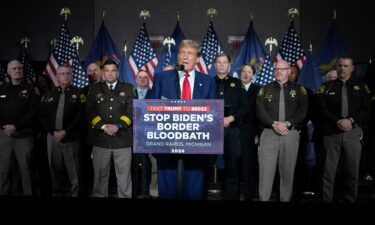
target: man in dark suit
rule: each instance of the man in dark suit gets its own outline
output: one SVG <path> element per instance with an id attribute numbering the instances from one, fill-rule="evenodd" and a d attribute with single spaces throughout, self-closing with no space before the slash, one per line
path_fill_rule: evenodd
<path id="1" fill-rule="evenodd" d="M 259 142 L 259 135 L 260 131 L 257 118 L 256 117 L 256 97 L 259 90 L 261 87 L 253 83 L 253 76 L 255 72 L 255 68 L 251 65 L 245 65 L 241 66 L 241 72 L 240 77 L 242 84 L 245 88 L 248 101 L 249 111 L 243 118 L 243 122 L 240 127 L 241 143 L 242 150 L 240 160 L 240 168 L 242 180 L 242 191 L 244 200 L 253 200 L 256 196 L 257 158 L 257 145 Z"/>
<path id="2" fill-rule="evenodd" d="M 174 70 L 164 71 L 155 75 L 154 83 L 152 88 L 147 95 L 147 99 L 212 99 L 216 98 L 216 87 L 214 79 L 206 75 L 200 73 L 194 69 L 199 60 L 199 50 L 200 46 L 197 42 L 190 40 L 183 40 L 179 47 L 178 60 L 178 64 L 184 66 L 184 71 L 178 71 Z M 178 157 L 183 157 L 185 164 L 185 168 L 183 192 L 183 198 L 190 199 L 202 199 L 204 194 L 204 172 L 208 166 L 208 157 L 204 156 L 186 155 L 182 156 L 170 155 L 157 155 L 158 171 L 158 185 L 160 198 L 177 198 L 177 188 L 176 169 Z"/>

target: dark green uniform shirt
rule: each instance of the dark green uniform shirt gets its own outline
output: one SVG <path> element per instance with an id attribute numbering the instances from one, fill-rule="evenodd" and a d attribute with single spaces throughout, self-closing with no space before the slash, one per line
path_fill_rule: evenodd
<path id="1" fill-rule="evenodd" d="M 316 96 L 317 104 L 319 108 L 319 112 L 321 116 L 321 123 L 324 134 L 336 134 L 344 132 L 337 128 L 337 121 L 341 119 L 345 119 L 341 116 L 342 98 L 342 88 L 343 82 L 338 79 L 333 81 L 329 81 L 323 84 L 317 92 Z M 347 87 L 348 105 L 348 114 L 347 118 L 352 118 L 354 122 L 354 125 L 364 124 L 369 118 L 370 100 L 370 92 L 368 88 L 363 84 L 357 81 L 348 80 L 346 83 Z"/>
<path id="2" fill-rule="evenodd" d="M 291 81 L 287 81 L 284 85 L 285 107 L 285 121 L 289 121 L 291 124 L 291 128 L 300 129 L 303 121 L 306 115 L 308 107 L 308 102 L 307 93 L 306 89 L 302 86 Z M 279 106 L 280 84 L 276 81 L 262 87 L 258 92 L 257 101 L 256 114 L 259 119 L 261 124 L 263 128 L 272 128 L 273 121 L 279 121 Z"/>
<path id="3" fill-rule="evenodd" d="M 82 90 L 77 88 L 71 87 L 65 88 L 65 98 L 63 114 L 63 126 L 62 130 L 65 130 L 66 136 L 60 142 L 68 142 L 76 140 L 79 138 L 82 131 L 83 119 L 84 104 L 86 101 L 86 97 Z M 56 119 L 56 115 L 58 107 L 60 97 L 62 90 L 59 86 L 47 92 L 43 97 L 41 101 L 40 110 L 40 117 L 41 123 L 43 127 L 46 131 L 52 135 L 57 130 L 55 126 Z"/>

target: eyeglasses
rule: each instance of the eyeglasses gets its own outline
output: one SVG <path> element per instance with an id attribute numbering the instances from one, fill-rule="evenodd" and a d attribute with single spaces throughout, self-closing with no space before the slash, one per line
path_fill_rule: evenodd
<path id="1" fill-rule="evenodd" d="M 282 71 L 290 69 L 290 67 L 286 67 L 288 68 L 274 68 L 275 71 Z"/>
<path id="2" fill-rule="evenodd" d="M 72 76 L 72 73 L 59 73 L 56 75 L 63 76 Z"/>

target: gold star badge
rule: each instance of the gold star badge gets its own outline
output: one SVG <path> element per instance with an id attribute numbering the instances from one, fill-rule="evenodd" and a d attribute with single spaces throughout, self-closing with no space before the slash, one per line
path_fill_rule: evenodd
<path id="1" fill-rule="evenodd" d="M 82 94 L 81 93 L 80 98 L 81 103 L 85 103 L 87 101 L 86 98 L 85 94 Z"/>

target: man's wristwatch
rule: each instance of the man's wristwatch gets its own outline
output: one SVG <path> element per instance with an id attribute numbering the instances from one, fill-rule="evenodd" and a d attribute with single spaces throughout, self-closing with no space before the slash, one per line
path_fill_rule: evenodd
<path id="1" fill-rule="evenodd" d="M 289 128 L 291 127 L 291 123 L 289 121 L 287 121 L 285 122 L 284 123 L 287 128 Z"/>

